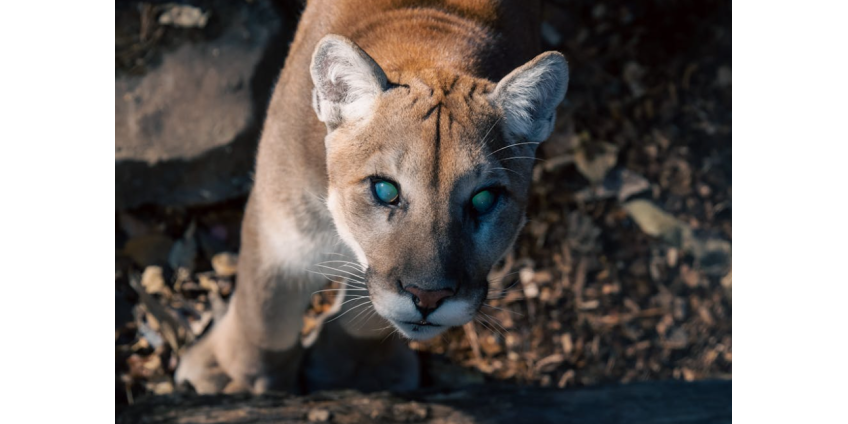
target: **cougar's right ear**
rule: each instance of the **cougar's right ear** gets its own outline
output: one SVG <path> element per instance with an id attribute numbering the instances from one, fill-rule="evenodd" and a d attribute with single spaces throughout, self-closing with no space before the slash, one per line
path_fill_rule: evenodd
<path id="1" fill-rule="evenodd" d="M 510 73 L 499 82 L 491 97 L 503 110 L 505 127 L 512 135 L 533 142 L 541 142 L 548 138 L 554 127 L 557 106 L 563 99 L 566 93 L 569 79 L 567 62 L 562 54 L 555 52 L 546 52 Z"/>
<path id="2" fill-rule="evenodd" d="M 314 85 L 313 96 L 313 107 L 318 117 L 331 131 L 343 123 L 361 119 L 370 114 L 377 96 L 388 87 L 386 74 L 373 59 L 351 40 L 341 36 L 330 34 L 320 40 L 313 54 L 310 70 Z"/>

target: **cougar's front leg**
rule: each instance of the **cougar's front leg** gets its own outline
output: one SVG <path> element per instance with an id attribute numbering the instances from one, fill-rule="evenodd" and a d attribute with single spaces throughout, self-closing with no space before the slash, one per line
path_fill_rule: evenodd
<path id="1" fill-rule="evenodd" d="M 417 355 L 409 348 L 406 340 L 396 334 L 394 328 L 374 311 L 369 298 L 360 291 L 347 290 L 342 308 L 334 318 L 330 318 L 324 324 L 316 342 L 307 352 L 304 365 L 305 373 L 305 384 L 308 391 L 312 391 L 351 388 L 363 391 L 393 390 L 398 391 L 410 390 L 418 387 L 420 382 L 420 369 Z"/>
<path id="2" fill-rule="evenodd" d="M 269 390 L 295 392 L 299 391 L 298 374 L 303 354 L 300 338 L 304 312 L 312 294 L 322 282 L 316 278 L 311 278 L 305 271 L 295 272 L 285 265 L 284 254 L 270 237 L 276 234 L 273 223 L 261 222 L 256 209 L 256 203 L 252 198 L 248 203 L 242 231 L 242 244 L 238 269 L 236 290 L 225 315 L 202 340 L 192 347 L 182 359 L 176 374 L 177 381 L 188 381 L 201 393 L 217 393 L 225 391 L 247 391 L 259 393 Z M 296 232 L 286 232 L 287 237 L 297 237 Z"/>

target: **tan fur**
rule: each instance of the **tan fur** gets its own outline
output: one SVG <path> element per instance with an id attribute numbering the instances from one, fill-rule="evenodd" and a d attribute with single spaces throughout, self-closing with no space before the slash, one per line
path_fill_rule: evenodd
<path id="1" fill-rule="evenodd" d="M 538 2 L 485 0 L 403 1 L 311 0 L 306 7 L 284 69 L 272 99 L 257 156 L 256 179 L 244 218 L 237 290 L 224 318 L 182 359 L 176 379 L 189 382 L 200 392 L 316 389 L 350 386 L 368 389 L 411 389 L 419 383 L 415 358 L 397 338 L 381 342 L 393 329 L 382 316 L 391 316 L 390 306 L 413 299 L 402 287 L 408 284 L 430 291 L 449 286 L 455 293 L 441 308 L 457 305 L 445 327 L 471 318 L 487 295 L 487 271 L 509 249 L 522 224 L 537 141 L 529 141 L 510 129 L 536 125 L 546 138 L 554 107 L 564 94 L 568 74 L 561 56 L 543 55 L 509 75 L 538 53 Z M 300 321 L 311 294 L 327 283 L 326 277 L 306 271 L 327 260 L 336 265 L 327 273 L 364 280 L 376 309 L 355 320 L 353 316 L 372 307 L 353 296 L 364 292 L 348 291 L 343 312 L 353 312 L 325 326 L 317 343 L 307 353 L 299 340 Z M 348 107 L 348 116 L 336 109 L 334 87 L 313 93 L 313 78 L 320 78 L 330 64 L 322 54 L 337 51 L 359 53 L 366 75 L 363 91 L 376 87 L 362 102 L 368 109 Z M 566 75 L 537 90 L 550 97 L 542 107 L 546 115 L 519 125 L 505 111 L 522 104 L 528 81 L 520 71 L 551 68 Z M 496 211 L 482 219 L 468 217 L 468 200 L 480 189 L 493 184 L 503 188 L 504 196 Z M 375 203 L 371 186 L 375 174 L 399 182 L 403 202 L 393 209 Z M 414 338 L 418 327 L 406 327 L 403 333 Z M 302 372 L 304 354 L 309 368 Z"/>

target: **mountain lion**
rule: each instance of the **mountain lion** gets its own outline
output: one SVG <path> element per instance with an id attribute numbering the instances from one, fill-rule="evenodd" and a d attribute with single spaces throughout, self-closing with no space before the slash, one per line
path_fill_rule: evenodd
<path id="1" fill-rule="evenodd" d="M 553 52 L 538 54 L 540 5 L 533 1 L 481 0 L 309 0 L 267 113 L 257 156 L 255 182 L 244 215 L 237 289 L 224 316 L 183 356 L 176 377 L 202 393 L 279 390 L 296 391 L 351 387 L 365 390 L 414 388 L 420 382 L 416 357 L 400 338 L 386 337 L 395 331 L 407 339 L 424 340 L 471 321 L 487 297 L 489 269 L 510 249 L 523 223 L 536 148 L 553 130 L 556 108 L 565 96 L 569 72 L 563 55 Z M 338 319 L 326 322 L 315 341 L 301 341 L 302 318 L 313 293 L 328 285 L 328 278 L 341 281 Z"/>

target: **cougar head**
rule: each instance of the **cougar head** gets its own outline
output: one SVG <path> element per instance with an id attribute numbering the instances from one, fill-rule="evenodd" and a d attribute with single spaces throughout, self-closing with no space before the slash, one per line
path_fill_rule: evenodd
<path id="1" fill-rule="evenodd" d="M 523 224 L 536 148 L 553 130 L 556 106 L 564 99 L 569 72 L 563 55 L 553 52 L 544 53 L 495 83 L 442 69 L 408 71 L 384 70 L 367 53 L 345 37 L 330 35 L 320 41 L 312 58 L 313 108 L 328 130 L 325 140 L 329 188 L 327 203 L 340 237 L 357 256 L 375 310 L 410 339 L 428 339 L 451 327 L 470 322 L 487 297 L 489 269 L 509 250 Z"/>

